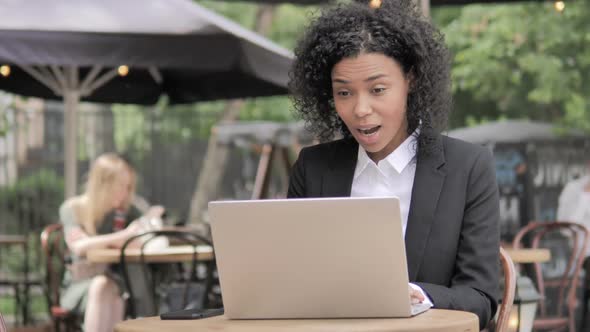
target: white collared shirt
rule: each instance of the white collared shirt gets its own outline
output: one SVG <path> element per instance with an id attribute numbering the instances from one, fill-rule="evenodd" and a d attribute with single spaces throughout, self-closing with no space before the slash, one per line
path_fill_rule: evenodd
<path id="1" fill-rule="evenodd" d="M 400 198 L 400 205 L 403 235 L 405 235 L 411 200 L 412 191 L 416 168 L 416 152 L 417 146 L 416 137 L 412 134 L 390 154 L 377 164 L 371 160 L 364 149 L 359 144 L 357 163 L 352 184 L 351 193 L 351 197 L 383 197 L 394 196 Z"/>
<path id="2" fill-rule="evenodd" d="M 364 149 L 359 145 L 357 162 L 351 188 L 351 197 L 381 197 L 394 196 L 399 198 L 401 215 L 402 230 L 405 237 L 407 225 L 412 192 L 416 168 L 416 153 L 417 149 L 416 132 L 407 137 L 391 154 L 376 164 L 368 155 Z M 425 298 L 425 302 L 433 306 L 432 301 L 420 287 L 410 282 L 411 287 L 422 292 Z"/>

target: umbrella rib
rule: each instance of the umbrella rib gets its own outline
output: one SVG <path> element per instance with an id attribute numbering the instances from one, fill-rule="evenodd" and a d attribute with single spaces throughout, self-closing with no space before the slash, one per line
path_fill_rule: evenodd
<path id="1" fill-rule="evenodd" d="M 37 67 L 40 73 L 42 74 L 55 86 L 62 89 L 66 86 L 60 86 L 60 85 L 56 78 L 51 72 L 49 68 L 49 66 L 39 66 Z"/>
<path id="2" fill-rule="evenodd" d="M 85 95 L 90 94 L 99 88 L 118 75 L 118 71 L 117 68 L 114 68 L 104 73 L 94 81 L 93 82 L 89 82 L 87 87 L 82 91 L 82 94 Z"/>
<path id="3" fill-rule="evenodd" d="M 97 65 L 92 67 L 91 71 L 87 74 L 82 83 L 80 88 L 82 95 L 87 96 L 90 92 L 87 95 L 86 91 L 91 82 L 92 82 L 100 72 L 102 70 L 102 66 Z"/>
<path id="4" fill-rule="evenodd" d="M 63 88 L 67 87 L 67 82 L 64 74 L 61 70 L 59 66 L 53 65 L 50 66 L 50 67 L 53 74 L 57 80 L 61 85 L 62 89 Z"/>
<path id="5" fill-rule="evenodd" d="M 59 89 L 61 88 L 56 84 L 58 82 L 53 81 L 53 77 L 46 77 L 43 73 L 38 71 L 33 66 L 19 65 L 20 68 L 34 78 L 43 84 L 51 90 L 57 95 L 63 95 L 63 90 Z"/>
<path id="6" fill-rule="evenodd" d="M 159 71 L 157 67 L 153 66 L 148 67 L 148 71 L 154 80 L 157 84 L 161 84 L 163 80 L 161 72 Z"/>

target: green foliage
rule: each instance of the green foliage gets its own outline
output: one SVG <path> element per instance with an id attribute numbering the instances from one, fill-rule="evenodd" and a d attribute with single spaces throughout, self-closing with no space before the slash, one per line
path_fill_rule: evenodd
<path id="1" fill-rule="evenodd" d="M 239 119 L 243 121 L 263 120 L 270 121 L 283 122 L 294 121 L 294 115 L 292 112 L 292 107 L 291 102 L 288 97 L 282 96 L 278 96 L 276 97 L 256 98 L 247 101 L 243 107 L 239 115 Z"/>
<path id="2" fill-rule="evenodd" d="M 63 179 L 54 172 L 46 169 L 42 169 L 33 174 L 19 179 L 13 186 L 0 188 L 0 201 L 7 208 L 2 210 L 6 215 L 2 216 L 9 233 L 22 233 L 39 230 L 45 224 L 55 222 L 58 218 L 58 209 L 63 200 L 64 194 L 64 186 Z M 25 224 L 29 227 L 24 228 Z"/>
<path id="3" fill-rule="evenodd" d="M 10 94 L 0 91 L 0 137 L 4 137 L 8 132 L 10 128 L 9 114 L 12 110 L 13 106 L 14 96 Z"/>
<path id="4" fill-rule="evenodd" d="M 442 28 L 449 46 L 454 55 L 453 70 L 453 89 L 456 107 L 451 122 L 451 127 L 500 118 L 527 118 L 558 123 L 590 132 L 590 19 L 590 7 L 587 0 L 573 2 L 566 2 L 565 12 L 557 12 L 551 3 L 537 3 L 498 5 L 472 5 L 463 7 L 458 18 L 451 20 L 447 19 L 450 23 Z"/>
<path id="5" fill-rule="evenodd" d="M 116 124 L 115 141 L 117 151 L 141 151 L 145 152 L 150 150 L 150 136 L 155 135 L 163 142 L 184 142 L 191 139 L 208 137 L 212 125 L 216 123 L 225 108 L 226 103 L 222 101 L 197 103 L 184 105 L 169 105 L 165 96 L 154 107 L 143 107 L 135 105 L 113 105 L 112 109 Z"/>
<path id="6" fill-rule="evenodd" d="M 12 186 L 0 188 L 0 201 L 3 207 L 0 211 L 0 217 L 2 221 L 2 231 L 8 234 L 27 235 L 29 244 L 28 270 L 32 272 L 40 270 L 38 251 L 39 234 L 44 226 L 58 221 L 58 211 L 64 196 L 64 186 L 63 179 L 54 172 L 46 169 L 41 169 L 34 174 L 21 178 Z M 5 273 L 9 275 L 15 275 L 25 270 L 23 248 L 16 245 L 5 248 L 0 254 L 0 260 L 2 264 L 0 273 Z"/>
<path id="7" fill-rule="evenodd" d="M 319 14 L 319 6 L 301 6 L 286 4 L 277 7 L 273 21 L 268 37 L 267 37 L 282 46 L 288 49 L 293 50 L 304 29 L 311 20 L 311 19 Z"/>
<path id="8" fill-rule="evenodd" d="M 197 0 L 196 2 L 200 5 L 217 13 L 224 16 L 248 29 L 253 30 L 255 25 L 256 15 L 258 5 L 254 3 L 230 2 L 226 2 L 218 0 Z"/>
<path id="9" fill-rule="evenodd" d="M 45 314 L 48 310 L 46 301 L 44 295 L 33 295 L 31 298 L 31 302 L 29 306 L 31 313 L 36 314 Z M 12 316 L 15 311 L 16 303 L 14 298 L 10 298 L 10 296 L 5 296 L 3 295 L 0 299 L 0 314 L 1 312 L 6 319 L 7 314 Z"/>
<path id="10" fill-rule="evenodd" d="M 155 126 L 154 127 L 155 132 L 159 137 L 165 141 L 178 142 L 183 142 L 190 139 L 199 138 L 203 139 L 208 137 L 213 124 L 216 123 L 226 107 L 226 103 L 222 101 L 217 101 L 213 102 L 205 102 L 186 105 L 168 105 L 156 108 L 153 113 Z"/>

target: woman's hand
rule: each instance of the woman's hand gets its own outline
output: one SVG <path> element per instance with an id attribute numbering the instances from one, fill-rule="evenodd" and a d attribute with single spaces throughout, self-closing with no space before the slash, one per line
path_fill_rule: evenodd
<path id="1" fill-rule="evenodd" d="M 410 285 L 409 286 L 409 291 L 411 303 L 412 304 L 422 303 L 425 299 L 424 296 L 419 290 L 415 289 Z"/>
<path id="2" fill-rule="evenodd" d="M 146 218 L 142 218 L 135 220 L 128 225 L 125 229 L 117 233 L 121 234 L 122 236 L 121 240 L 117 247 L 121 247 L 128 239 L 134 236 L 144 233 L 149 230 L 145 222 Z M 134 248 L 138 247 L 142 244 L 141 237 L 132 241 L 127 247 Z"/>
<path id="3" fill-rule="evenodd" d="M 146 212 L 144 215 L 145 217 L 150 218 L 160 218 L 163 214 L 165 210 L 164 206 L 156 205 L 155 206 L 151 206 Z"/>
<path id="4" fill-rule="evenodd" d="M 148 230 L 146 226 L 144 221 L 142 219 L 144 218 L 140 218 L 140 219 L 135 220 L 128 225 L 124 230 L 126 234 L 126 238 L 132 237 L 132 236 L 140 234 Z"/>

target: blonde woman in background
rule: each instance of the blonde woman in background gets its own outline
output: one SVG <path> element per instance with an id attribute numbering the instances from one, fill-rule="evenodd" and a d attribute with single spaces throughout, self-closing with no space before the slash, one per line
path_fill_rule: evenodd
<path id="1" fill-rule="evenodd" d="M 124 302 L 121 296 L 123 283 L 115 266 L 89 263 L 84 259 L 88 250 L 100 248 L 120 248 L 127 239 L 144 231 L 144 226 L 138 219 L 142 214 L 131 205 L 134 195 L 136 179 L 135 172 L 126 161 L 114 154 L 109 153 L 99 156 L 91 166 L 85 191 L 82 195 L 73 197 L 65 201 L 60 208 L 60 219 L 64 227 L 65 241 L 71 253 L 72 261 L 64 279 L 64 289 L 61 296 L 61 306 L 70 310 L 84 314 L 84 329 L 88 332 L 113 331 L 115 324 L 123 319 L 124 309 Z M 164 208 L 155 205 L 146 212 L 146 217 L 161 217 Z"/>

